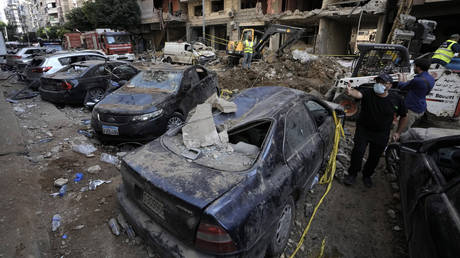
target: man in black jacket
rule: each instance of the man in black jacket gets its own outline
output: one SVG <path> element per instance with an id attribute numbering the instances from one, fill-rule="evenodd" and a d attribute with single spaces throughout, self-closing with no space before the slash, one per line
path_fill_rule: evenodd
<path id="1" fill-rule="evenodd" d="M 351 157 L 351 164 L 349 168 L 348 173 L 344 180 L 344 184 L 351 185 L 354 183 L 358 173 L 361 169 L 363 157 L 368 144 L 369 146 L 369 156 L 362 170 L 363 174 L 363 182 L 365 186 L 370 188 L 373 185 L 371 177 L 386 146 L 389 140 L 391 127 L 395 114 L 399 116 L 400 118 L 397 130 L 394 136 L 395 140 L 405 128 L 407 110 L 404 104 L 402 97 L 395 93 L 389 91 L 392 86 L 393 80 L 388 74 L 381 74 L 376 78 L 376 82 L 373 86 L 373 89 L 363 88 L 358 90 L 347 87 L 347 94 L 357 99 L 361 99 L 361 111 L 357 123 L 354 139 L 354 146 Z"/>

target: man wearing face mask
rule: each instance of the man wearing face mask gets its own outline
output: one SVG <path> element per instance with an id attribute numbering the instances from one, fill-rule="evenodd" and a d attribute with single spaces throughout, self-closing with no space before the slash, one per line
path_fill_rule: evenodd
<path id="1" fill-rule="evenodd" d="M 430 92 L 435 84 L 435 80 L 428 72 L 429 68 L 431 64 L 431 61 L 427 59 L 418 59 L 414 61 L 414 69 L 415 77 L 411 80 L 407 82 L 400 82 L 398 85 L 399 88 L 403 90 L 407 90 L 407 94 L 405 98 L 405 105 L 408 110 L 407 121 L 407 125 L 404 131 L 405 131 L 412 126 L 414 122 L 422 117 L 427 108 L 426 97 Z M 394 134 L 393 140 L 397 141 L 399 138 L 399 134 Z M 400 75 L 400 81 L 404 80 Z"/>
<path id="2" fill-rule="evenodd" d="M 392 86 L 393 81 L 391 76 L 387 74 L 381 74 L 376 79 L 376 83 L 373 85 L 373 89 L 363 88 L 358 90 L 347 87 L 347 94 L 357 99 L 361 99 L 361 109 L 356 128 L 354 139 L 354 145 L 351 157 L 351 163 L 347 175 L 344 180 L 344 184 L 351 185 L 355 182 L 358 172 L 361 171 L 363 157 L 368 144 L 369 146 L 369 155 L 362 171 L 364 185 L 369 188 L 373 185 L 371 177 L 386 146 L 389 140 L 391 127 L 395 114 L 399 116 L 400 118 L 396 133 L 400 134 L 405 127 L 407 110 L 402 99 L 398 94 L 389 91 Z"/>

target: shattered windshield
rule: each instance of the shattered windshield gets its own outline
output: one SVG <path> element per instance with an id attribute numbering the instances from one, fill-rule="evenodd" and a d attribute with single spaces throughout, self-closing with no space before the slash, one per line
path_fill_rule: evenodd
<path id="1" fill-rule="evenodd" d="M 78 65 L 71 65 L 66 67 L 65 67 L 61 70 L 58 72 L 62 73 L 74 75 L 80 75 L 84 73 L 88 68 L 88 66 Z"/>
<path id="2" fill-rule="evenodd" d="M 111 36 L 106 36 L 107 42 L 109 44 L 125 44 L 130 43 L 130 39 L 129 35 L 109 35 Z"/>
<path id="3" fill-rule="evenodd" d="M 169 71 L 151 70 L 147 70 L 141 72 L 132 79 L 129 85 L 131 87 L 148 88 L 152 88 L 159 89 L 171 92 L 177 91 L 180 85 L 182 78 L 182 72 Z"/>

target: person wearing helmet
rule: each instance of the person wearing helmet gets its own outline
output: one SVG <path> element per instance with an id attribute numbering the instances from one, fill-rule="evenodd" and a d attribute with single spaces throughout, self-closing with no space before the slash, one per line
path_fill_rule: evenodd
<path id="1" fill-rule="evenodd" d="M 459 46 L 458 42 L 460 39 L 460 35 L 458 34 L 454 34 L 450 36 L 449 40 L 446 41 L 442 43 L 440 47 L 435 51 L 433 56 L 432 57 L 432 63 L 440 64 L 444 66 L 450 63 L 455 54 L 456 53 L 460 53 L 460 44 Z"/>
<path id="2" fill-rule="evenodd" d="M 407 91 L 407 94 L 404 101 L 406 108 L 407 106 L 408 111 L 407 118 L 408 116 L 406 128 L 403 130 L 406 131 L 419 119 L 423 116 L 427 108 L 426 97 L 431 91 L 433 88 L 435 83 L 435 79 L 428 73 L 431 63 L 429 59 L 416 59 L 414 62 L 414 69 L 415 77 L 411 80 L 407 82 L 401 82 L 401 76 L 398 86 L 401 89 Z M 399 139 L 399 135 L 396 135 L 395 140 Z"/>

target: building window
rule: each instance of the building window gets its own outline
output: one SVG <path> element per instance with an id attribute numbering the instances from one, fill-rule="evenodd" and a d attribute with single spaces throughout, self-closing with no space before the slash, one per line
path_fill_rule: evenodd
<path id="1" fill-rule="evenodd" d="M 197 16 L 202 16 L 202 5 L 197 5 L 199 6 L 195 6 L 194 9 L 194 15 Z"/>
<path id="2" fill-rule="evenodd" d="M 244 9 L 255 8 L 257 3 L 257 0 L 241 0 L 241 9 Z"/>
<path id="3" fill-rule="evenodd" d="M 224 10 L 224 0 L 213 0 L 215 1 L 211 1 L 211 8 L 212 12 L 218 12 Z"/>

